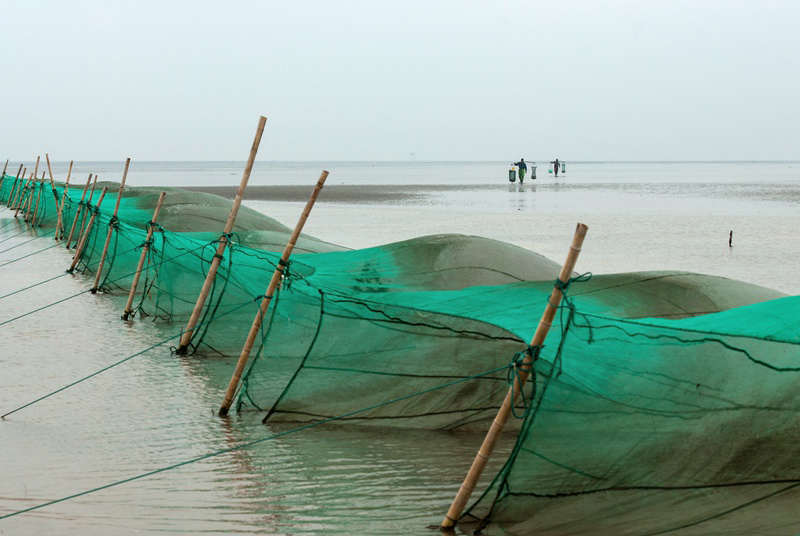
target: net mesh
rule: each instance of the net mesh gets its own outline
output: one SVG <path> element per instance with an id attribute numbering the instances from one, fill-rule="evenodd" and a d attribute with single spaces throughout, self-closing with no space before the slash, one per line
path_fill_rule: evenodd
<path id="1" fill-rule="evenodd" d="M 574 283 L 534 367 L 534 379 L 516 401 L 511 427 L 520 430 L 516 447 L 486 493 L 467 512 L 464 519 L 496 524 L 512 534 L 618 534 L 688 530 L 723 516 L 726 523 L 749 504 L 785 505 L 797 486 L 797 380 L 800 367 L 800 297 L 788 297 L 763 287 L 702 274 L 667 271 L 594 276 Z M 237 409 L 260 411 L 268 422 L 334 419 L 339 423 L 451 430 L 486 430 L 514 377 L 516 355 L 527 349 L 560 267 L 542 256 L 502 242 L 462 235 L 437 235 L 355 251 L 302 235 L 263 325 L 237 397 Z M 212 195 L 165 188 L 167 195 L 147 255 L 134 312 L 149 319 L 185 326 L 219 242 L 232 202 Z M 192 344 L 191 350 L 201 355 L 237 355 L 291 230 L 271 218 L 242 206 Z M 99 259 L 110 224 L 115 227 L 101 283 L 102 291 L 121 298 L 129 291 L 160 189 L 132 188 L 124 190 L 117 219 L 110 217 L 117 197 L 117 184 L 100 183 L 110 188 L 101 208 L 80 200 L 81 188 L 70 187 L 62 218 L 67 232 L 74 223 L 78 237 L 96 215 L 77 269 L 90 273 Z M 32 209 L 19 212 L 41 229 L 54 229 L 63 184 L 41 186 L 6 175 L 0 186 L 0 199 L 13 208 L 31 200 Z M 731 531 L 746 526 L 730 522 Z"/>

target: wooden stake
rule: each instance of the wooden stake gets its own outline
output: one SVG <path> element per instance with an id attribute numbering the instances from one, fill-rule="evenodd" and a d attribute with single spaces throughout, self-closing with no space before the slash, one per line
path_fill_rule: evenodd
<path id="1" fill-rule="evenodd" d="M 76 240 L 75 246 L 77 246 L 81 239 L 83 235 L 84 231 L 84 225 L 86 222 L 88 213 L 96 186 L 98 177 L 99 176 L 95 175 L 90 189 L 88 198 L 85 204 L 86 208 L 87 209 L 82 212 L 81 221 L 78 228 L 78 236 Z"/>
<path id="2" fill-rule="evenodd" d="M 8 165 L 9 161 L 8 159 L 7 159 L 4 167 L 2 175 L 0 175 L 0 177 L 4 176 L 7 170 Z"/>
<path id="3" fill-rule="evenodd" d="M 31 209 L 33 205 L 33 200 L 37 193 L 37 184 L 39 180 L 35 173 L 32 187 L 31 194 L 28 198 L 25 215 L 25 221 L 28 222 L 30 221 Z"/>
<path id="4" fill-rule="evenodd" d="M 328 175 L 328 171 L 323 171 L 291 236 L 285 248 L 280 261 L 273 274 L 248 335 L 228 387 L 225 397 L 219 410 L 219 416 L 226 416 L 233 401 L 240 379 L 261 326 L 265 314 L 271 302 L 272 298 L 283 278 L 289 258 L 320 191 Z"/>
<path id="5" fill-rule="evenodd" d="M 79 262 L 87 242 L 93 225 L 97 216 L 97 212 L 95 211 L 90 218 L 85 231 L 75 251 L 71 267 L 66 271 L 72 273 Z M 109 187 L 104 187 L 98 200 L 96 207 L 98 211 Z"/>
<path id="6" fill-rule="evenodd" d="M 32 200 L 33 195 L 36 190 L 36 181 L 38 181 L 38 169 L 40 160 L 40 156 L 37 156 L 37 159 L 35 167 L 34 176 L 33 189 L 31 192 L 31 196 L 29 196 L 25 218 L 26 223 L 29 219 L 30 215 L 30 208 Z"/>
<path id="7" fill-rule="evenodd" d="M 17 189 L 16 199 L 12 203 L 10 208 L 14 209 L 18 208 L 19 202 L 22 196 L 24 188 L 25 181 L 25 177 L 27 173 L 27 167 L 25 167 L 22 173 L 20 185 Z"/>
<path id="8" fill-rule="evenodd" d="M 121 200 L 130 163 L 130 158 L 127 158 L 121 183 L 118 192 L 114 210 L 112 217 L 109 223 L 109 227 L 104 247 L 97 270 L 94 285 L 90 291 L 93 295 L 96 293 L 99 287 L 101 274 L 108 251 L 113 233 L 116 227 L 113 223 L 116 219 Z"/>
<path id="9" fill-rule="evenodd" d="M 64 187 L 61 201 L 58 205 L 58 212 L 56 230 L 55 239 L 59 240 L 63 239 L 64 232 L 63 211 L 68 194 L 69 182 L 71 177 L 71 173 L 74 161 L 70 161 L 70 164 L 66 181 Z"/>
<path id="10" fill-rule="evenodd" d="M 166 192 L 162 191 L 158 199 L 151 222 L 148 226 L 147 237 L 143 246 L 132 285 L 123 314 L 122 319 L 128 321 L 132 312 L 132 306 L 140 277 L 150 246 L 150 242 L 154 233 L 154 229 Z"/>
<path id="11" fill-rule="evenodd" d="M 83 191 L 80 201 L 76 210 L 75 214 L 69 235 L 66 244 L 66 249 L 69 249 L 72 238 L 79 218 L 82 210 L 84 200 L 92 180 L 92 174 L 90 173 L 86 184 Z"/>
<path id="12" fill-rule="evenodd" d="M 30 194 L 30 188 L 33 181 L 33 174 L 31 174 L 27 183 L 25 187 L 21 190 L 16 209 L 15 215 L 14 217 L 16 218 L 23 206 L 27 204 L 27 201 Z"/>
<path id="13" fill-rule="evenodd" d="M 36 225 L 36 222 L 41 199 L 42 192 L 44 188 L 44 170 L 43 175 L 41 180 L 39 183 L 39 191 L 36 197 L 36 199 L 33 213 L 33 217 L 31 221 L 31 225 L 34 226 Z"/>
<path id="14" fill-rule="evenodd" d="M 16 175 L 9 197 L 7 205 L 10 209 L 19 181 L 20 173 L 23 169 L 23 165 L 21 163 Z M 23 182 L 24 180 L 24 173 L 23 175 Z"/>
<path id="15" fill-rule="evenodd" d="M 207 273 L 205 281 L 186 328 L 182 336 L 176 352 L 179 355 L 186 355 L 193 333 L 216 275 L 228 242 L 227 236 L 231 233 L 251 172 L 266 122 L 266 117 L 261 116 L 255 137 L 243 175 L 232 206 L 223 234 L 220 238 L 217 249 Z"/>
<path id="16" fill-rule="evenodd" d="M 458 521 L 490 457 L 496 443 L 508 419 L 512 409 L 512 400 L 519 399 L 519 394 L 530 374 L 533 359 L 531 355 L 526 355 L 518 372 L 514 385 L 510 388 L 500 409 L 468 473 L 441 526 L 443 530 L 452 530 Z M 549 299 L 530 345 L 534 347 L 541 347 L 544 343 L 563 296 L 562 290 L 555 287 Z M 566 282 L 571 278 L 586 233 L 588 229 L 586 225 L 578 223 L 569 253 L 559 276 L 559 281 Z"/>

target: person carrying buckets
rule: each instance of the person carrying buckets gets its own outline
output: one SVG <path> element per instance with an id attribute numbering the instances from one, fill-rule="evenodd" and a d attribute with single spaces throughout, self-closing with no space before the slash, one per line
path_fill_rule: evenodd
<path id="1" fill-rule="evenodd" d="M 527 170 L 527 166 L 523 158 L 521 158 L 520 162 L 515 163 L 511 164 L 518 167 L 518 177 L 521 185 L 523 183 Z"/>

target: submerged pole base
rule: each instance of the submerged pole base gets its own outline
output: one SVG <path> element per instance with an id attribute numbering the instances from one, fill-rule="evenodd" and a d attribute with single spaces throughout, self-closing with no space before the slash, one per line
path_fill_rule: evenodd
<path id="1" fill-rule="evenodd" d="M 229 412 L 228 408 L 222 407 L 218 410 L 218 416 L 221 417 L 227 417 Z"/>
<path id="2" fill-rule="evenodd" d="M 180 355 L 183 356 L 188 354 L 188 346 L 183 345 L 179 345 L 176 349 L 175 351 L 176 355 Z"/>

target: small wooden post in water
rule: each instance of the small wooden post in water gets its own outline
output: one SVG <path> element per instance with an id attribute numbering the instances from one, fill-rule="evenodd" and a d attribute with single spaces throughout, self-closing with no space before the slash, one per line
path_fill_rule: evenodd
<path id="1" fill-rule="evenodd" d="M 223 234 L 220 238 L 218 245 L 199 296 L 176 351 L 177 355 L 185 355 L 190 344 L 194 329 L 202 312 L 203 307 L 215 278 L 225 250 L 229 241 L 228 236 L 231 232 L 242 201 L 243 197 L 252 169 L 266 122 L 266 117 L 261 116 L 255 137 L 243 175 L 232 206 Z"/>
<path id="2" fill-rule="evenodd" d="M 90 173 L 88 177 L 87 182 L 84 188 L 80 201 L 76 210 L 70 232 L 67 239 L 66 244 L 66 249 L 69 249 L 71 241 L 73 237 L 77 222 L 80 216 L 85 198 L 90 185 L 92 180 L 92 174 Z"/>
<path id="3" fill-rule="evenodd" d="M 80 222 L 78 228 L 78 234 L 75 245 L 77 247 L 78 243 L 80 242 L 84 232 L 84 224 L 85 224 L 95 189 L 98 178 L 95 174 L 90 190 L 89 191 L 89 195 L 85 204 L 85 209 L 82 213 Z"/>
<path id="4" fill-rule="evenodd" d="M 9 161 L 9 159 L 7 159 L 4 167 L 2 175 L 0 175 L 0 177 L 4 176 L 7 170 L 8 165 Z"/>
<path id="5" fill-rule="evenodd" d="M 71 160 L 66 181 L 65 183 L 61 201 L 58 205 L 58 211 L 55 239 L 59 240 L 63 239 L 65 232 L 63 218 L 63 211 L 68 195 L 69 182 L 71 177 L 71 173 L 74 161 Z"/>
<path id="6" fill-rule="evenodd" d="M 93 225 L 97 216 L 97 212 L 95 211 L 90 218 L 85 230 L 78 245 L 75 250 L 75 253 L 70 268 L 66 271 L 72 273 L 79 262 L 88 239 Z M 98 200 L 96 207 L 98 211 L 109 187 L 104 187 Z"/>
<path id="7" fill-rule="evenodd" d="M 510 388 L 500 409 L 486 436 L 482 445 L 441 526 L 442 530 L 451 531 L 458 521 L 489 459 L 497 441 L 508 419 L 512 409 L 512 400 L 519 399 L 519 394 L 530 374 L 533 359 L 531 355 L 526 355 L 518 372 L 514 385 Z M 530 345 L 534 347 L 542 347 L 547 336 L 563 296 L 562 291 L 557 285 L 551 294 Z M 578 223 L 567 259 L 559 276 L 559 281 L 566 282 L 571 278 L 585 236 L 588 229 L 586 225 Z"/>
<path id="8" fill-rule="evenodd" d="M 141 273 L 150 247 L 150 243 L 154 233 L 154 229 L 166 192 L 162 191 L 158 199 L 151 222 L 148 226 L 147 237 L 143 246 L 129 295 L 122 317 L 122 319 L 127 321 L 132 313 L 132 306 Z"/>
<path id="9" fill-rule="evenodd" d="M 44 170 L 43 175 L 41 180 L 39 183 L 39 191 L 36 197 L 32 220 L 30 225 L 35 226 L 37 221 L 38 211 L 40 204 L 42 193 L 44 189 Z"/>
<path id="10" fill-rule="evenodd" d="M 117 216 L 122 196 L 130 163 L 130 158 L 127 158 L 122 179 L 120 185 L 112 217 L 109 223 L 109 227 L 104 247 L 97 270 L 94 284 L 91 290 L 92 295 L 96 293 L 100 283 L 100 279 L 112 236 L 116 226 L 114 223 Z"/>
<path id="11" fill-rule="evenodd" d="M 218 413 L 221 417 L 227 415 L 234 398 L 240 379 L 261 326 L 263 319 L 288 265 L 288 260 L 295 246 L 297 240 L 312 209 L 318 195 L 328 175 L 328 171 L 323 171 L 291 236 L 285 248 L 280 261 L 273 274 L 250 330 L 232 376 L 224 399 Z"/>

